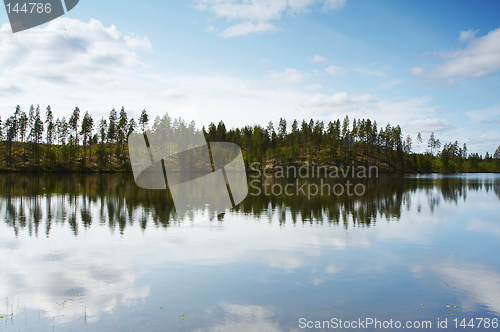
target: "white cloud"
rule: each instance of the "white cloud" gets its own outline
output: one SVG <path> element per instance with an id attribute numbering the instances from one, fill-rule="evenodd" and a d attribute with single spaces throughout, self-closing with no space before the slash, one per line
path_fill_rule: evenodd
<path id="1" fill-rule="evenodd" d="M 218 18 L 224 18 L 228 20 L 249 20 L 261 22 L 265 22 L 274 19 L 279 19 L 282 13 L 289 8 L 289 6 L 286 0 L 237 1 L 231 0 L 200 0 L 198 4 L 197 8 L 201 10 L 207 10 L 213 13 Z"/>
<path id="2" fill-rule="evenodd" d="M 375 117 L 380 126 L 389 123 L 393 125 L 400 124 L 404 133 L 412 134 L 412 135 L 424 130 L 420 128 L 416 129 L 412 123 L 413 121 L 421 119 L 427 119 L 433 116 L 440 110 L 428 104 L 433 100 L 431 96 L 428 96 L 417 98 L 397 98 L 382 100 L 377 104 L 378 109 L 382 111 L 372 116 Z"/>
<path id="3" fill-rule="evenodd" d="M 468 144 L 473 144 L 478 147 L 480 147 L 482 151 L 489 151 L 490 153 L 494 152 L 498 145 L 500 141 L 500 134 L 499 132 L 495 130 L 490 130 L 492 131 L 484 132 L 482 135 L 475 137 L 467 139 L 466 142 Z"/>
<path id="4" fill-rule="evenodd" d="M 311 57 L 310 60 L 312 63 L 319 63 L 327 61 L 325 60 L 327 59 L 319 55 L 315 55 L 312 59 Z"/>
<path id="5" fill-rule="evenodd" d="M 131 34 L 123 34 L 114 26 L 106 27 L 100 22 L 92 19 L 88 22 L 67 18 L 59 18 L 40 28 L 34 28 L 29 31 L 12 34 L 9 25 L 5 24 L 0 29 L 0 110 L 8 112 L 18 104 L 26 111 L 31 104 L 40 104 L 43 110 L 50 103 L 56 117 L 65 116 L 78 105 L 82 111 L 88 110 L 96 118 L 108 114 L 112 107 L 117 108 L 128 105 L 128 111 L 134 114 L 133 107 L 139 114 L 145 101 L 150 100 L 152 96 L 143 94 L 151 90 L 168 89 L 168 87 L 158 88 L 147 76 L 148 66 L 139 59 L 141 52 L 152 52 L 152 47 L 148 37 Z M 154 98 L 160 99 L 161 91 Z"/>
<path id="6" fill-rule="evenodd" d="M 322 5 L 322 10 L 339 10 L 345 6 L 346 0 L 198 0 L 194 7 L 199 10 L 211 12 L 217 18 L 225 19 L 229 22 L 236 22 L 220 34 L 225 37 L 243 36 L 250 33 L 276 30 L 276 26 L 270 23 L 271 20 L 279 20 L 284 13 L 291 15 L 309 11 L 311 6 Z"/>
<path id="7" fill-rule="evenodd" d="M 383 71 L 379 69 L 374 69 L 358 66 L 356 66 L 354 70 L 360 73 L 371 76 L 375 76 L 383 78 L 383 77 L 387 77 L 387 74 Z M 369 66 L 372 67 L 374 66 Z"/>
<path id="8" fill-rule="evenodd" d="M 422 119 L 418 119 L 412 121 L 406 126 L 412 128 L 413 131 L 417 131 L 442 132 L 454 128 L 453 124 L 449 121 L 445 119 L 431 118 L 426 118 Z"/>
<path id="9" fill-rule="evenodd" d="M 219 29 L 214 27 L 215 26 L 210 25 L 212 26 L 208 26 L 206 30 L 207 32 L 214 33 L 218 32 Z"/>
<path id="10" fill-rule="evenodd" d="M 410 73 L 414 75 L 423 75 L 425 72 L 423 68 L 422 67 L 418 67 L 416 66 L 411 68 L 410 69 Z"/>
<path id="11" fill-rule="evenodd" d="M 314 91 L 322 89 L 324 87 L 320 84 L 315 84 L 305 87 L 305 90 L 310 91 Z"/>
<path id="12" fill-rule="evenodd" d="M 346 3 L 346 0 L 326 0 L 324 3 L 323 9 L 327 11 L 332 10 L 336 10 L 340 9 L 344 7 Z"/>
<path id="13" fill-rule="evenodd" d="M 187 98 L 186 94 L 180 89 L 176 88 L 176 89 L 165 90 L 162 94 L 166 99 L 182 99 Z"/>
<path id="14" fill-rule="evenodd" d="M 270 23 L 260 22 L 255 24 L 250 21 L 246 21 L 233 25 L 221 32 L 221 36 L 226 37 L 244 36 L 251 33 L 260 32 L 273 31 L 277 29 L 274 25 Z"/>
<path id="15" fill-rule="evenodd" d="M 444 60 L 444 64 L 437 66 L 429 71 L 425 71 L 423 67 L 414 67 L 409 70 L 414 75 L 442 78 L 457 77 L 481 77 L 495 72 L 500 69 L 500 27 L 498 29 L 491 31 L 486 36 L 475 37 L 476 31 L 464 31 L 460 33 L 460 41 L 467 41 L 467 47 L 453 52 L 443 53 L 440 54 Z"/>
<path id="16" fill-rule="evenodd" d="M 13 82 L 23 82 L 23 89 L 27 88 L 35 79 L 47 83 L 81 86 L 111 84 L 127 78 L 132 71 L 146 67 L 139 59 L 136 52 L 141 51 L 151 51 L 151 44 L 147 37 L 141 37 L 134 35 L 123 35 L 113 26 L 106 28 L 98 21 L 92 19 L 87 23 L 74 19 L 62 18 L 50 22 L 47 26 L 36 31 L 52 33 L 20 33 L 16 34 L 0 33 L 0 67 L 2 71 L 3 80 Z M 0 27 L 0 32 L 7 32 L 10 28 L 7 24 Z"/>
<path id="17" fill-rule="evenodd" d="M 0 78 L 0 96 L 10 96 L 18 94 L 22 92 L 21 88 L 15 85 L 10 84 L 7 82 L 2 82 L 6 80 L 4 80 Z"/>
<path id="18" fill-rule="evenodd" d="M 317 94 L 310 98 L 304 101 L 304 106 L 329 107 L 336 107 L 349 104 L 372 103 L 376 101 L 376 98 L 369 94 L 353 95 L 349 95 L 345 92 L 341 92 L 328 96 L 330 95 Z"/>
<path id="19" fill-rule="evenodd" d="M 476 122 L 491 123 L 500 123 L 500 104 L 489 108 L 466 112 L 466 115 L 472 120 Z"/>
<path id="20" fill-rule="evenodd" d="M 379 85 L 377 88 L 381 90 L 387 90 L 391 89 L 396 86 L 400 85 L 405 82 L 403 81 L 405 80 L 398 79 L 394 79 L 390 81 Z"/>
<path id="21" fill-rule="evenodd" d="M 265 75 L 265 79 L 269 81 L 272 84 L 298 84 L 303 83 L 306 79 L 307 74 L 302 73 L 296 69 L 292 68 L 287 68 L 282 72 L 278 72 L 274 70 L 269 72 L 268 75 Z"/>
<path id="22" fill-rule="evenodd" d="M 325 71 L 334 77 L 340 76 L 345 74 L 346 73 L 344 69 L 341 67 L 333 66 L 333 65 L 326 68 Z"/>
<path id="23" fill-rule="evenodd" d="M 463 31 L 460 32 L 460 35 L 459 40 L 464 42 L 469 40 L 475 37 L 476 33 L 480 30 L 479 29 L 474 31 L 473 30 Z"/>
<path id="24" fill-rule="evenodd" d="M 280 71 L 271 71 L 264 77 L 266 84 L 259 80 L 223 75 L 169 75 L 164 72 L 155 71 L 141 60 L 139 51 L 151 51 L 152 47 L 146 37 L 133 35 L 126 37 L 114 27 L 105 27 L 98 21 L 86 22 L 65 18 L 53 21 L 42 28 L 34 28 L 31 34 L 18 33 L 13 37 L 11 33 L 0 33 L 0 59 L 2 59 L 0 85 L 0 110 L 3 119 L 11 115 L 18 103 L 26 112 L 30 105 L 39 103 L 43 109 L 50 104 L 56 117 L 65 116 L 77 106 L 84 112 L 88 110 L 95 119 L 108 115 L 111 109 L 124 106 L 130 116 L 136 118 L 144 108 L 153 117 L 189 104 L 196 104 L 201 111 L 203 124 L 207 124 L 215 118 L 224 119 L 228 127 L 244 125 L 261 121 L 264 125 L 270 120 L 276 121 L 286 113 L 287 121 L 304 118 L 331 119 L 333 115 L 342 118 L 347 113 L 357 118 L 371 117 L 381 124 L 389 121 L 393 124 L 401 124 L 404 131 L 406 123 L 421 118 L 426 119 L 434 115 L 437 109 L 428 105 L 429 99 L 422 98 L 375 101 L 375 95 L 359 91 L 332 95 L 314 93 L 323 87 L 317 82 L 305 84 L 316 75 L 328 75 L 324 72 L 306 72 L 291 68 Z M 11 51 L 15 51 L 23 60 L 7 61 Z M 233 116 L 236 108 L 239 116 Z M 109 60 L 103 64 L 102 57 Z M 11 29 L 4 25 L 3 30 Z"/>

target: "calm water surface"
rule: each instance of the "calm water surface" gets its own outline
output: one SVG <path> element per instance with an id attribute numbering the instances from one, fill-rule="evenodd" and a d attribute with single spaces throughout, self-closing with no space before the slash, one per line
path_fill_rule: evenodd
<path id="1" fill-rule="evenodd" d="M 364 182 L 368 191 L 361 197 L 314 196 L 309 200 L 303 196 L 256 194 L 256 188 L 239 207 L 209 222 L 193 224 L 188 221 L 178 221 L 168 192 L 142 190 L 136 187 L 131 175 L 42 175 L 2 174 L 0 178 L 0 317 L 0 330 L 11 331 L 302 331 L 299 321 L 363 320 L 367 318 L 400 321 L 432 321 L 432 330 L 437 330 L 437 321 L 448 320 L 448 330 L 500 330 L 496 329 L 454 327 L 454 319 L 500 318 L 500 175 L 488 174 L 445 176 L 385 176 Z M 287 180 L 267 179 L 268 184 Z"/>

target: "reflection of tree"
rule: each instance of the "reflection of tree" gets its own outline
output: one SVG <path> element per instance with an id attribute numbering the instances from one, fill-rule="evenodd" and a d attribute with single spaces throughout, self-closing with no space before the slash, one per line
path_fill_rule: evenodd
<path id="1" fill-rule="evenodd" d="M 500 198 L 500 183 L 499 181 L 495 181 L 492 187 L 493 187 L 493 189 L 498 198 Z"/>
<path id="2" fill-rule="evenodd" d="M 0 177 L 0 215 L 17 235 L 21 229 L 27 229 L 30 235 L 39 235 L 39 228 L 45 222 L 44 231 L 48 237 L 53 224 L 67 223 L 75 236 L 81 231 L 81 227 L 88 228 L 96 224 L 106 225 L 113 230 L 118 229 L 122 235 L 128 224 L 132 225 L 138 223 L 144 230 L 152 220 L 155 227 L 166 227 L 175 223 L 175 210 L 169 190 L 147 190 L 137 187 L 131 174 L 83 174 L 53 175 L 5 174 Z M 307 196 L 307 186 L 339 183 L 345 187 L 348 179 L 310 178 L 306 179 L 266 178 L 257 179 L 249 178 L 249 182 L 254 181 L 245 200 L 235 208 L 236 212 L 260 219 L 270 219 L 276 217 L 281 223 L 342 224 L 347 228 L 350 222 L 357 226 L 369 227 L 381 219 L 400 219 L 403 209 L 410 210 L 413 206 L 419 209 L 421 202 L 427 201 L 432 213 L 441 201 L 457 204 L 459 200 L 466 200 L 468 191 L 493 191 L 500 199 L 500 178 L 476 177 L 404 177 L 396 175 L 383 175 L 377 179 L 349 179 L 352 184 L 362 183 L 367 191 L 361 196 L 343 194 L 338 197 L 326 191 L 322 194 Z M 273 195 L 271 189 L 273 185 L 285 186 L 290 184 L 290 194 Z M 305 194 L 296 189 L 305 184 Z M 419 198 L 411 200 L 412 194 L 417 194 Z M 223 222 L 223 215 L 218 220 Z"/>

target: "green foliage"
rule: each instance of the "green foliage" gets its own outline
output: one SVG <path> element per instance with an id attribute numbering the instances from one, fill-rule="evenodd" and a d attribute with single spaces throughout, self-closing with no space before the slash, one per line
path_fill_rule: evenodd
<path id="1" fill-rule="evenodd" d="M 222 120 L 216 124 L 212 122 L 203 132 L 208 142 L 224 141 L 236 143 L 242 148 L 244 161 L 247 167 L 255 161 L 262 167 L 278 165 L 349 165 L 353 164 L 377 165 L 381 172 L 500 172 L 500 145 L 492 155 L 487 154 L 484 158 L 476 153 L 468 154 L 466 144 L 460 147 L 457 141 L 444 144 L 441 151 L 441 142 L 431 132 L 427 145 L 429 149 L 420 153 L 420 145 L 424 142 L 420 133 L 415 138 L 419 153 L 412 153 L 413 143 L 411 136 L 404 136 L 400 127 L 388 125 L 379 128 L 376 121 L 369 119 L 353 119 L 351 123 L 348 115 L 342 121 L 338 119 L 327 122 L 310 120 L 293 121 L 288 132 L 288 122 L 281 117 L 275 129 L 272 121 L 265 127 L 257 125 L 228 129 Z M 185 129 L 191 126 L 180 119 L 172 119 L 167 114 L 155 118 L 150 129 L 148 114 L 143 109 L 137 125 L 134 119 L 129 119 L 124 107 L 118 112 L 112 108 L 108 119 L 102 118 L 97 127 L 88 110 L 80 121 L 80 109 L 76 106 L 68 121 L 64 118 L 54 120 L 51 107 L 47 106 L 45 122 L 40 119 L 40 107 L 31 105 L 27 115 L 18 105 L 13 115 L 0 122 L 0 170 L 107 171 L 131 171 L 128 155 L 127 137 L 135 131 Z"/>

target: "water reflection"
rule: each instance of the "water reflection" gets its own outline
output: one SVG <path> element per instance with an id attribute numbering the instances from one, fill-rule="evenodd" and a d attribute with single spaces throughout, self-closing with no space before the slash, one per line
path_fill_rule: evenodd
<path id="1" fill-rule="evenodd" d="M 279 332 L 284 330 L 280 328 L 279 324 L 273 321 L 277 310 L 271 306 L 241 305 L 224 302 L 212 308 L 207 308 L 207 314 L 213 317 L 221 317 L 214 323 L 209 323 L 210 325 L 203 329 L 198 329 L 195 331 L 222 332 L 247 331 L 268 331 Z"/>
<path id="2" fill-rule="evenodd" d="M 492 317 L 500 314 L 500 257 L 491 254 L 499 251 L 500 179 L 499 175 L 401 177 L 389 176 L 364 181 L 368 189 L 365 196 L 314 196 L 309 200 L 296 196 L 250 195 L 237 209 L 209 222 L 210 227 L 190 225 L 189 221 L 178 221 L 168 192 L 140 190 L 129 175 L 33 175 L 11 174 L 0 176 L 0 297 L 0 325 L 22 331 L 53 328 L 57 331 L 161 330 L 186 331 L 297 331 L 299 317 L 318 319 L 371 317 L 401 319 L 435 319 L 453 314 L 457 317 Z M 261 188 L 279 181 L 290 183 L 287 179 L 264 179 Z M 302 179 L 309 184 L 318 179 Z M 450 311 L 448 303 L 459 307 Z"/>
<path id="3" fill-rule="evenodd" d="M 112 174 L 72 175 L 41 175 L 10 174 L 0 176 L 0 217 L 18 233 L 20 229 L 27 229 L 30 235 L 42 232 L 49 237 L 53 223 L 67 223 L 75 236 L 79 234 L 80 228 L 87 229 L 95 223 L 104 225 L 123 234 L 128 224 L 132 226 L 138 222 L 144 230 L 150 221 L 157 227 L 166 227 L 177 224 L 178 220 L 170 192 L 163 190 L 147 190 L 137 187 L 131 175 Z M 341 224 L 347 228 L 351 220 L 354 225 L 369 226 L 375 223 L 378 218 L 399 220 L 403 209 L 410 210 L 414 205 L 419 213 L 425 203 L 433 213 L 442 201 L 456 204 L 460 200 L 466 201 L 469 192 L 492 191 L 500 199 L 500 178 L 495 175 L 478 177 L 464 176 L 451 176 L 447 177 L 427 176 L 404 177 L 395 175 L 381 175 L 379 179 L 354 179 L 355 183 L 362 183 L 367 191 L 361 196 L 344 194 L 340 196 L 325 193 L 308 197 L 302 194 L 288 194 L 274 195 L 270 189 L 275 183 L 283 187 L 290 183 L 296 187 L 314 184 L 321 186 L 320 180 L 334 184 L 332 179 L 284 179 L 270 178 L 252 179 L 249 195 L 233 212 L 260 219 L 269 219 L 276 213 L 281 224 L 287 222 L 287 212 L 291 222 Z M 220 215 L 217 220 L 222 221 L 225 215 Z"/>

